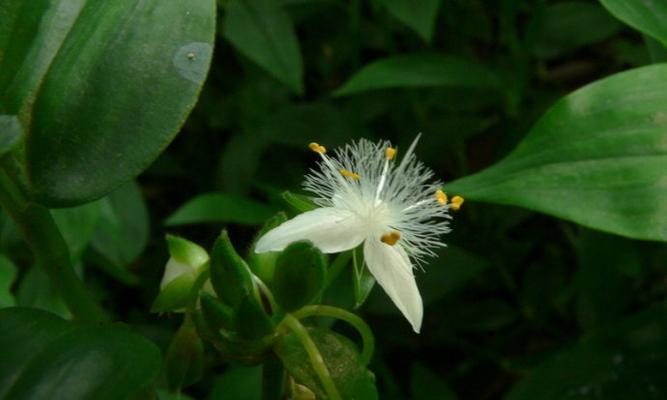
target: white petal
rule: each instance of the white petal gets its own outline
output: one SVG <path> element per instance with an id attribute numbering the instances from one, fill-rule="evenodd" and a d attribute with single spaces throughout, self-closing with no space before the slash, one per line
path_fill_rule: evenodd
<path id="1" fill-rule="evenodd" d="M 302 240 L 309 240 L 324 253 L 334 253 L 349 250 L 361 244 L 365 237 L 362 223 L 353 212 L 330 207 L 322 207 L 299 215 L 273 229 L 260 238 L 255 247 L 255 253 L 261 253 L 272 251 L 281 251 L 291 243 Z"/>
<path id="2" fill-rule="evenodd" d="M 364 256 L 369 270 L 395 304 L 411 324 L 415 332 L 419 333 L 421 326 L 423 314 L 423 306 L 421 297 L 417 286 L 409 259 L 399 244 L 391 246 L 382 242 L 376 238 L 369 238 L 364 245 Z"/>

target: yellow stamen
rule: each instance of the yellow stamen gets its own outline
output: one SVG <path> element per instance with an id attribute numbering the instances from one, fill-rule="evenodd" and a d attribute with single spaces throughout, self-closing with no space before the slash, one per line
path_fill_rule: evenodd
<path id="1" fill-rule="evenodd" d="M 356 180 L 360 179 L 360 175 L 359 175 L 356 173 L 349 171 L 345 169 L 341 169 L 340 172 L 342 176 L 348 177 L 352 179 Z"/>
<path id="2" fill-rule="evenodd" d="M 401 236 L 399 232 L 397 231 L 391 231 L 391 232 L 383 234 L 380 239 L 380 241 L 387 244 L 391 246 L 395 245 L 398 240 L 399 240 Z"/>
<path id="3" fill-rule="evenodd" d="M 451 200 L 450 208 L 455 211 L 458 211 L 461 207 L 464 202 L 464 198 L 460 196 L 453 196 Z"/>
<path id="4" fill-rule="evenodd" d="M 387 160 L 392 160 L 395 156 L 397 151 L 395 148 L 389 147 L 388 147 L 385 152 L 385 153 Z"/>
<path id="5" fill-rule="evenodd" d="M 323 146 L 315 142 L 313 142 L 309 144 L 309 148 L 313 151 L 317 153 L 322 154 L 326 153 L 326 148 Z"/>
<path id="6" fill-rule="evenodd" d="M 444 205 L 446 205 L 448 202 L 448 197 L 445 192 L 439 189 L 438 189 L 435 194 L 435 197 L 439 204 Z"/>

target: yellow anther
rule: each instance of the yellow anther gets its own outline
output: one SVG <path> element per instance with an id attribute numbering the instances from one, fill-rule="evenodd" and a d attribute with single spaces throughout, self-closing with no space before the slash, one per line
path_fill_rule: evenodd
<path id="1" fill-rule="evenodd" d="M 313 142 L 309 144 L 309 148 L 313 151 L 317 153 L 322 154 L 326 153 L 326 148 L 323 146 L 315 142 Z"/>
<path id="2" fill-rule="evenodd" d="M 460 196 L 453 196 L 451 200 L 450 208 L 455 211 L 458 211 L 461 207 L 464 202 L 464 198 Z"/>
<path id="3" fill-rule="evenodd" d="M 448 202 L 448 197 L 445 193 L 445 192 L 439 189 L 438 189 L 435 194 L 435 197 L 439 204 L 444 205 L 446 205 Z"/>
<path id="4" fill-rule="evenodd" d="M 401 236 L 399 232 L 397 231 L 393 231 L 386 233 L 381 236 L 380 241 L 387 244 L 391 246 L 395 245 L 398 240 L 399 240 Z"/>
<path id="5" fill-rule="evenodd" d="M 397 151 L 395 148 L 389 147 L 388 147 L 385 152 L 386 157 L 388 160 L 392 160 L 395 156 Z"/>
<path id="6" fill-rule="evenodd" d="M 356 173 L 349 171 L 345 169 L 340 169 L 340 173 L 344 176 L 356 180 L 360 179 L 360 175 L 359 175 Z"/>

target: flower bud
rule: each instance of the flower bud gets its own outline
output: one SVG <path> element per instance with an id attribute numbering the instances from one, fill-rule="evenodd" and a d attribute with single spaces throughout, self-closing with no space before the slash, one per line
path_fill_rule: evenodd
<path id="1" fill-rule="evenodd" d="M 170 255 L 171 256 L 166 265 L 165 270 L 160 286 L 160 293 L 153 303 L 152 308 L 153 312 L 183 311 L 187 304 L 192 290 L 195 283 L 202 273 L 206 270 L 209 257 L 206 251 L 200 246 L 183 238 L 167 234 L 166 238 Z"/>

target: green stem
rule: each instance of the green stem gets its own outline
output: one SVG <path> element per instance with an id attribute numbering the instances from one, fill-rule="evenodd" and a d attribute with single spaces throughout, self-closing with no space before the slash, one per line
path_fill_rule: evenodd
<path id="1" fill-rule="evenodd" d="M 362 343 L 361 360 L 364 365 L 368 365 L 372 357 L 374 350 L 374 337 L 370 328 L 360 317 L 346 310 L 335 307 L 323 305 L 314 305 L 301 308 L 291 315 L 298 319 L 314 316 L 323 316 L 336 318 L 345 321 L 354 327 L 359 333 L 362 339 Z"/>
<path id="2" fill-rule="evenodd" d="M 25 239 L 36 258 L 38 264 L 44 268 L 52 284 L 74 317 L 78 319 L 90 321 L 104 321 L 108 319 L 102 310 L 87 292 L 83 283 L 75 274 L 67 245 L 48 209 L 40 205 L 27 201 L 21 192 L 4 170 L 0 170 L 0 203 L 22 232 Z"/>
<path id="3" fill-rule="evenodd" d="M 298 319 L 289 314 L 284 318 L 283 323 L 296 334 L 304 347 L 310 359 L 312 365 L 322 384 L 330 400 L 342 400 L 334 383 L 329 371 L 319 350 L 308 333 L 305 327 L 300 323 Z"/>

